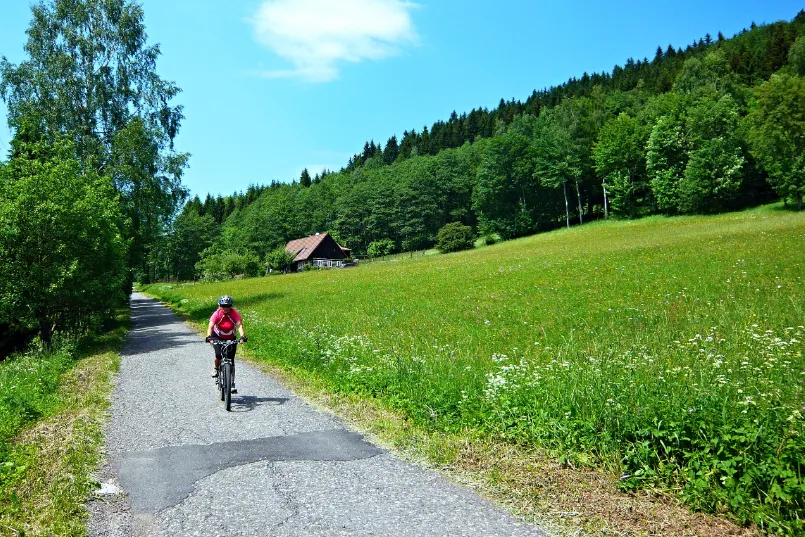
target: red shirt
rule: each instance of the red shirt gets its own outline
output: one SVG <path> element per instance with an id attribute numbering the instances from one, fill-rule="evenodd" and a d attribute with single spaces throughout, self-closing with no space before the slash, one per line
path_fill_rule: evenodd
<path id="1" fill-rule="evenodd" d="M 213 329 L 216 335 L 222 339 L 228 340 L 232 340 L 236 339 L 235 333 L 237 324 L 242 322 L 242 319 L 239 313 L 232 307 L 228 313 L 224 312 L 223 308 L 220 308 L 214 312 L 209 321 L 213 324 Z"/>

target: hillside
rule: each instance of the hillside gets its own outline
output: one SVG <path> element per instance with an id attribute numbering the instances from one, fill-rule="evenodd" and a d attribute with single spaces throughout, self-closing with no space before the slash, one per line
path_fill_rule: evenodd
<path id="1" fill-rule="evenodd" d="M 420 250 L 433 247 L 438 231 L 447 224 L 458 221 L 480 236 L 495 235 L 509 239 L 606 218 L 634 218 L 654 214 L 714 214 L 780 199 L 801 207 L 805 187 L 797 158 L 805 150 L 802 118 L 805 110 L 805 11 L 791 21 L 755 26 L 730 38 L 706 36 L 686 48 L 659 47 L 653 60 L 630 60 L 608 73 L 581 76 L 560 86 L 535 93 L 524 101 L 502 102 L 495 111 L 474 111 L 434 123 L 430 129 L 407 131 L 398 147 L 394 136 L 384 147 L 371 142 L 340 171 L 313 177 L 305 170 L 298 183 L 253 187 L 244 195 L 190 200 L 161 245 L 149 254 L 147 271 L 138 275 L 141 281 L 205 277 L 205 264 L 198 261 L 220 253 L 220 247 L 205 251 L 211 245 L 225 244 L 233 261 L 230 273 L 259 273 L 268 253 L 294 239 L 327 230 L 357 255 L 364 255 L 372 244 L 390 240 L 396 252 Z"/>
<path id="2" fill-rule="evenodd" d="M 623 473 L 623 489 L 663 488 L 697 510 L 726 514 L 744 524 L 754 523 L 790 534 L 802 532 L 803 507 L 801 461 L 804 457 L 802 405 L 805 400 L 803 351 L 805 311 L 797 298 L 805 273 L 801 252 L 805 231 L 805 215 L 774 205 L 742 212 L 703 217 L 654 217 L 635 221 L 607 222 L 520 239 L 457 254 L 417 257 L 350 269 L 209 284 L 152 285 L 145 290 L 173 303 L 202 323 L 221 294 L 232 294 L 246 319 L 254 356 L 321 381 L 332 391 L 371 398 L 428 431 L 499 437 L 519 446 L 548 448 L 558 457 Z"/>

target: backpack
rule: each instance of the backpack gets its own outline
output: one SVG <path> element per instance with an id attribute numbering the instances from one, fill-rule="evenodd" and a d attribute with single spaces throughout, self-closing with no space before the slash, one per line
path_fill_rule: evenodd
<path id="1" fill-rule="evenodd" d="M 235 334 L 236 324 L 228 314 L 224 314 L 224 316 L 214 325 L 215 331 L 219 336 L 231 336 Z M 224 331 L 219 328 L 219 324 L 223 322 L 226 318 L 232 325 L 232 329 L 229 331 Z"/>

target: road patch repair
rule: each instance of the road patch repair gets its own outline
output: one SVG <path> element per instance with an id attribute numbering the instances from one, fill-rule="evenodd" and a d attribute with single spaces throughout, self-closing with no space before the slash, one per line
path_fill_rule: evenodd
<path id="1" fill-rule="evenodd" d="M 227 468 L 263 461 L 346 461 L 368 458 L 379 454 L 383 451 L 366 441 L 358 434 L 341 429 L 318 431 L 279 437 L 272 437 L 207 445 L 172 446 L 145 452 L 129 452 L 124 455 L 119 470 L 119 476 L 122 487 L 127 491 L 134 513 L 154 514 L 179 503 L 192 492 L 197 481 Z"/>

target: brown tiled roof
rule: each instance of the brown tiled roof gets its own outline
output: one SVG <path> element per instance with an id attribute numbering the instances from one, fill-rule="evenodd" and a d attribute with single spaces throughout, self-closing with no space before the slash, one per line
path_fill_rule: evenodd
<path id="1" fill-rule="evenodd" d="M 287 243 L 285 250 L 296 254 L 296 256 L 292 262 L 306 261 L 314 251 L 329 233 L 325 232 L 326 233 L 315 234 L 304 238 L 293 240 Z M 338 245 L 343 251 L 348 252 L 352 250 Z"/>

